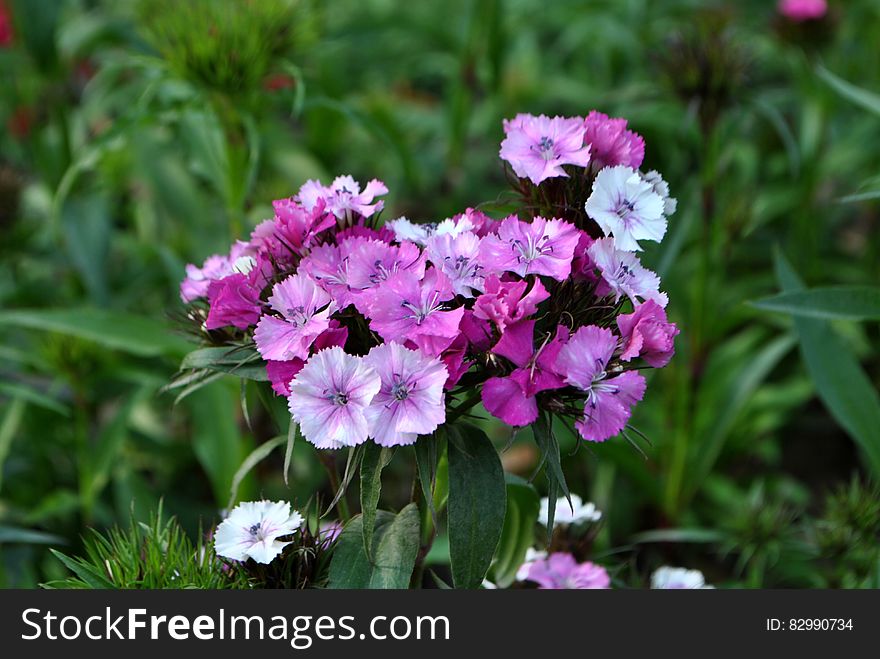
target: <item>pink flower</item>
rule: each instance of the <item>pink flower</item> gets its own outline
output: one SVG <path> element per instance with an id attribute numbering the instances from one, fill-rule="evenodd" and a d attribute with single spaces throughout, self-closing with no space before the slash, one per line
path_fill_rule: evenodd
<path id="1" fill-rule="evenodd" d="M 460 226 L 469 225 L 469 230 L 479 237 L 484 237 L 490 233 L 494 233 L 498 226 L 499 222 L 491 218 L 481 211 L 471 208 L 467 208 L 464 212 L 454 216 L 450 220 Z"/>
<path id="2" fill-rule="evenodd" d="M 537 185 L 547 178 L 567 176 L 562 165 L 588 166 L 590 162 L 590 147 L 584 144 L 584 127 L 583 120 L 579 118 L 548 117 L 544 115 L 536 116 L 525 114 L 519 114 L 512 120 L 503 122 L 506 136 L 501 145 L 500 157 L 511 165 L 518 177 L 527 178 Z"/>
<path id="3" fill-rule="evenodd" d="M 272 201 L 276 216 L 257 225 L 251 235 L 251 245 L 280 263 L 290 263 L 295 256 L 302 256 L 313 245 L 318 234 L 334 226 L 335 218 L 327 212 L 323 201 L 310 208 L 305 208 L 295 197 Z"/>
<path id="4" fill-rule="evenodd" d="M 297 271 L 300 274 L 307 275 L 332 297 L 338 309 L 345 309 L 352 301 L 353 296 L 349 285 L 347 249 L 328 243 L 313 248 L 305 258 L 301 261 Z M 342 245 L 346 245 L 348 241 Z"/>
<path id="5" fill-rule="evenodd" d="M 644 139 L 639 135 L 627 129 L 627 120 L 620 118 L 610 118 L 606 115 L 594 110 L 588 116 L 584 122 L 585 136 L 584 140 L 585 144 L 590 146 L 593 170 L 598 171 L 609 166 L 624 165 L 638 170 L 644 160 L 645 146 Z"/>
<path id="6" fill-rule="evenodd" d="M 490 275 L 485 282 L 485 292 L 476 299 L 473 310 L 474 318 L 490 322 L 494 324 L 499 332 L 503 333 L 508 325 L 515 323 L 534 314 L 537 310 L 539 304 L 551 296 L 537 277 L 527 294 L 528 282 L 523 280 L 515 281 L 501 281 L 497 275 Z"/>
<path id="7" fill-rule="evenodd" d="M 268 360 L 266 364 L 267 375 L 273 389 L 278 395 L 286 397 L 290 395 L 290 383 L 293 378 L 303 367 L 304 360 L 297 358 L 287 361 Z M 343 348 L 348 336 L 348 328 L 341 326 L 337 320 L 330 320 L 330 327 L 319 335 L 312 346 L 316 352 L 330 347 L 339 346 Z"/>
<path id="8" fill-rule="evenodd" d="M 548 276 L 561 281 L 565 280 L 570 275 L 572 257 L 579 238 L 578 230 L 569 223 L 559 219 L 547 220 L 541 217 L 535 217 L 531 223 L 520 221 L 514 215 L 503 220 L 498 229 L 498 235 L 489 235 L 483 239 L 480 245 L 480 259 L 487 272 L 509 271 L 523 277 L 532 274 Z"/>
<path id="9" fill-rule="evenodd" d="M 186 276 L 180 285 L 180 297 L 185 304 L 197 299 L 207 297 L 209 287 L 212 281 L 220 280 L 236 272 L 246 273 L 252 264 L 246 259 L 253 256 L 254 250 L 250 244 L 242 241 L 236 241 L 233 245 L 228 256 L 214 255 L 208 257 L 200 269 L 191 263 L 186 266 Z"/>
<path id="10" fill-rule="evenodd" d="M 448 373 L 448 377 L 444 386 L 446 390 L 452 389 L 469 369 L 473 362 L 467 360 L 467 353 L 470 342 L 464 331 L 463 327 L 470 312 L 465 310 L 461 323 L 462 333 L 440 354 L 440 359 L 446 368 Z"/>
<path id="11" fill-rule="evenodd" d="M 620 356 L 621 361 L 629 361 L 636 357 L 642 357 L 646 363 L 655 368 L 662 368 L 669 362 L 674 353 L 674 337 L 680 332 L 675 324 L 668 323 L 665 310 L 651 299 L 636 308 L 633 314 L 622 314 L 617 317 L 617 325 L 621 332 L 623 352 Z"/>
<path id="12" fill-rule="evenodd" d="M 583 231 L 579 231 L 579 240 L 574 252 L 574 256 L 572 262 L 572 277 L 579 280 L 597 281 L 598 279 L 595 272 L 596 266 L 588 252 L 589 249 L 595 241 L 590 235 Z"/>
<path id="13" fill-rule="evenodd" d="M 364 359 L 365 364 L 373 368 L 380 376 L 381 388 L 366 411 L 371 436 L 377 444 L 387 447 L 413 444 L 419 436 L 433 432 L 446 418 L 445 403 L 443 390 L 447 377 L 447 370 L 441 361 L 435 357 L 430 357 L 417 350 L 410 350 L 397 343 L 391 342 L 373 348 Z"/>
<path id="14" fill-rule="evenodd" d="M 790 20 L 797 22 L 820 19 L 826 15 L 828 9 L 826 0 L 780 0 L 777 11 Z"/>
<path id="15" fill-rule="evenodd" d="M 316 337 L 329 328 L 329 316 L 333 311 L 331 297 L 307 276 L 302 274 L 296 274 L 275 285 L 268 301 L 273 310 L 281 314 L 282 318 L 266 315 L 261 318 L 254 333 L 254 337 L 257 349 L 264 359 L 285 361 L 297 358 L 304 360 L 308 358 L 309 350 Z"/>
<path id="16" fill-rule="evenodd" d="M 205 324 L 206 329 L 211 330 L 229 326 L 245 329 L 257 323 L 262 313 L 262 303 L 260 299 L 261 287 L 256 286 L 251 278 L 241 273 L 235 273 L 220 280 L 211 282 L 208 289 L 209 312 Z"/>
<path id="17" fill-rule="evenodd" d="M 465 232 L 453 237 L 451 234 L 434 235 L 427 242 L 426 252 L 430 261 L 448 277 L 456 294 L 469 298 L 474 297 L 474 291 L 482 291 L 484 287 L 484 268 L 479 262 L 480 239 L 473 233 Z"/>
<path id="18" fill-rule="evenodd" d="M 319 181 L 310 180 L 302 186 L 297 197 L 304 207 L 311 210 L 322 201 L 327 204 L 327 208 L 336 218 L 343 219 L 350 218 L 354 213 L 366 219 L 382 209 L 385 203 L 381 201 L 374 202 L 375 197 L 386 194 L 388 190 L 384 183 L 375 179 L 369 181 L 362 191 L 359 183 L 350 176 L 338 176 L 329 187 L 322 186 Z"/>
<path id="19" fill-rule="evenodd" d="M 366 441 L 369 431 L 366 410 L 382 386 L 378 373 L 364 363 L 363 359 L 348 354 L 340 347 L 332 347 L 321 351 L 312 356 L 290 384 L 289 409 L 294 420 L 298 423 L 305 438 L 318 448 L 338 448 L 357 445 Z"/>
<path id="20" fill-rule="evenodd" d="M 577 563 L 572 554 L 558 552 L 534 561 L 529 566 L 525 578 L 538 584 L 540 589 L 608 589 L 610 585 L 610 577 L 604 568 L 591 562 Z"/>
<path id="21" fill-rule="evenodd" d="M 355 294 L 378 286 L 398 272 L 408 272 L 421 279 L 425 271 L 425 257 L 414 243 L 404 242 L 399 245 L 392 245 L 380 241 L 355 238 L 345 242 L 343 250 L 347 255 L 348 284 Z M 354 302 L 359 311 L 366 313 L 365 301 L 355 297 Z"/>
<path id="22" fill-rule="evenodd" d="M 628 296 L 636 307 L 644 300 L 654 300 L 660 307 L 666 307 L 668 300 L 666 294 L 659 291 L 660 279 L 655 273 L 643 267 L 635 254 L 615 249 L 613 238 L 606 238 L 595 241 L 586 251 L 601 273 L 602 279 L 597 287 L 598 296 L 613 295 L 615 303 L 624 295 Z"/>
<path id="23" fill-rule="evenodd" d="M 438 355 L 449 346 L 459 333 L 459 325 L 464 311 L 462 307 L 452 309 L 445 303 L 454 298 L 454 292 L 448 278 L 435 268 L 429 268 L 421 281 L 413 272 L 401 271 L 389 278 L 381 285 L 364 293 L 371 328 L 387 341 L 410 342 L 430 355 Z"/>
<path id="24" fill-rule="evenodd" d="M 625 426 L 631 414 L 631 407 L 643 397 L 646 385 L 644 377 L 635 371 L 626 371 L 613 376 L 606 370 L 617 345 L 617 340 L 610 330 L 594 326 L 587 326 L 579 329 L 561 349 L 556 360 L 555 367 L 564 377 L 566 382 L 587 394 L 584 409 L 584 418 L 577 421 L 576 425 L 582 437 L 587 440 L 601 442 L 619 433 Z"/>
<path id="25" fill-rule="evenodd" d="M 536 351 L 533 342 L 535 320 L 527 320 L 510 327 L 491 351 L 495 354 L 505 357 L 518 367 L 508 377 L 493 377 L 486 381 L 481 394 L 484 408 L 510 426 L 526 426 L 538 419 L 537 392 L 565 387 L 565 382 L 555 370 L 556 359 L 568 336 L 567 329 L 561 325 L 552 341 L 549 336 L 545 337 Z"/>

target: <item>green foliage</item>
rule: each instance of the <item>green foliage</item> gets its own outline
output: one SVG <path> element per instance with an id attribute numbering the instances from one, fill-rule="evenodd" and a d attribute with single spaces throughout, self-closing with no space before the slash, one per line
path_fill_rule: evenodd
<path id="1" fill-rule="evenodd" d="M 49 582 L 43 587 L 69 589 L 89 588 L 114 589 L 201 589 L 246 588 L 248 583 L 243 573 L 233 568 L 222 568 L 223 564 L 214 554 L 212 546 L 201 537 L 195 544 L 190 540 L 174 518 L 163 519 L 161 507 L 148 524 L 133 521 L 128 529 L 113 528 L 106 533 L 92 532 L 85 539 L 85 552 L 83 556 L 74 558 L 52 549 L 53 554 L 73 575 L 61 580 Z"/>
<path id="2" fill-rule="evenodd" d="M 522 479 L 512 475 L 506 475 L 506 509 L 501 537 L 490 573 L 490 581 L 499 587 L 509 587 L 514 581 L 518 570 L 524 560 L 527 550 L 535 544 L 535 532 L 540 504 L 540 500 L 535 488 Z"/>

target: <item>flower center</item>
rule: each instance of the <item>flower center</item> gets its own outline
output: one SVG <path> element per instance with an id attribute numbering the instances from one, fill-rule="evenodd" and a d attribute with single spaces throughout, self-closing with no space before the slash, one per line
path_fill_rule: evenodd
<path id="1" fill-rule="evenodd" d="M 554 143 L 552 139 L 543 135 L 537 145 L 533 146 L 542 158 L 549 161 L 555 158 Z"/>
<path id="2" fill-rule="evenodd" d="M 286 313 L 287 319 L 298 327 L 304 326 L 308 321 L 311 314 L 307 314 L 304 306 L 295 306 L 287 309 Z"/>
<path id="3" fill-rule="evenodd" d="M 256 540 L 263 540 L 262 525 L 258 523 L 251 526 L 248 530 L 249 535 Z"/>
<path id="4" fill-rule="evenodd" d="M 404 319 L 411 320 L 415 320 L 416 325 L 420 325 L 428 316 L 436 311 L 442 310 L 443 305 L 440 301 L 440 292 L 434 291 L 430 298 L 423 303 L 417 304 L 404 300 L 400 306 L 412 312 L 408 315 L 404 316 Z"/>
<path id="5" fill-rule="evenodd" d="M 545 254 L 552 253 L 553 249 L 552 245 L 548 245 L 549 237 L 545 234 L 537 238 L 529 235 L 525 242 L 518 239 L 511 241 L 513 252 L 518 253 L 517 262 L 524 262 L 529 263 Z"/>
<path id="6" fill-rule="evenodd" d="M 399 381 L 393 385 L 391 389 L 391 394 L 394 399 L 398 401 L 403 401 L 407 399 L 409 395 L 409 389 L 406 382 Z"/>
<path id="7" fill-rule="evenodd" d="M 391 272 L 379 258 L 373 263 L 374 270 L 369 276 L 369 281 L 374 284 L 378 284 L 386 280 L 390 276 Z"/>
<path id="8" fill-rule="evenodd" d="M 616 213 L 621 220 L 625 221 L 629 215 L 633 213 L 635 208 L 635 204 L 631 201 L 624 198 L 619 201 L 617 206 Z"/>
<path id="9" fill-rule="evenodd" d="M 447 264 L 451 262 L 450 269 L 456 279 L 468 279 L 476 277 L 478 272 L 482 267 L 473 259 L 461 255 L 452 260 L 452 257 L 446 257 Z"/>

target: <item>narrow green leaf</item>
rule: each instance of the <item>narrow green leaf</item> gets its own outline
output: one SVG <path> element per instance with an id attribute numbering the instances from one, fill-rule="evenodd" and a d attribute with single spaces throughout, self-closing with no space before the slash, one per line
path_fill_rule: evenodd
<path id="1" fill-rule="evenodd" d="M 507 506 L 501 537 L 492 568 L 492 581 L 499 587 L 505 588 L 515 581 L 517 571 L 522 564 L 528 548 L 534 545 L 536 527 L 540 506 L 540 499 L 534 487 L 524 480 L 514 475 L 506 474 Z"/>
<path id="2" fill-rule="evenodd" d="M 235 503 L 239 487 L 241 483 L 254 467 L 267 457 L 277 448 L 288 441 L 286 436 L 278 436 L 262 444 L 255 449 L 247 456 L 233 476 L 229 501 L 227 508 L 232 509 Z"/>
<path id="3" fill-rule="evenodd" d="M 66 544 L 65 539 L 59 536 L 35 530 L 4 525 L 0 525 L 0 545 L 10 543 L 33 544 Z"/>
<path id="4" fill-rule="evenodd" d="M 753 305 L 761 309 L 806 317 L 824 319 L 867 320 L 880 320 L 880 288 L 867 286 L 832 286 L 826 287 L 788 291 L 753 302 Z"/>
<path id="5" fill-rule="evenodd" d="M 876 478 L 880 476 L 880 396 L 851 351 L 835 332 L 827 321 L 799 316 L 793 319 L 799 336 L 804 361 L 820 398 L 830 413 L 861 449 L 866 462 Z M 777 251 L 776 258 L 777 276 L 785 292 L 803 290 L 803 283 L 782 254 Z"/>
<path id="6" fill-rule="evenodd" d="M 541 414 L 532 426 L 534 439 L 542 454 L 542 461 L 545 465 L 545 470 L 548 480 L 548 495 L 551 501 L 555 501 L 561 492 L 571 505 L 570 495 L 561 463 L 560 448 L 552 427 L 552 418 L 547 415 Z M 555 514 L 555 508 L 550 506 L 548 516 L 548 533 L 552 533 Z"/>
<path id="7" fill-rule="evenodd" d="M 880 115 L 880 95 L 871 91 L 861 88 L 841 78 L 822 66 L 818 66 L 817 75 L 826 82 L 839 94 L 843 97 L 866 110 L 876 114 Z"/>
<path id="8" fill-rule="evenodd" d="M 713 543 L 722 541 L 725 535 L 720 531 L 712 529 L 692 528 L 674 528 L 672 529 L 662 529 L 643 532 L 632 537 L 631 542 L 638 544 L 651 543 Z"/>
<path id="9" fill-rule="evenodd" d="M 9 395 L 13 400 L 19 399 L 65 416 L 70 416 L 70 411 L 68 407 L 58 402 L 57 400 L 21 383 L 9 381 L 0 382 L 0 394 Z"/>
<path id="10" fill-rule="evenodd" d="M 501 535 L 506 507 L 506 492 L 503 472 L 497 452 L 484 432 L 473 426 L 462 424 L 449 427 L 450 440 L 448 444 L 449 475 L 448 529 L 450 540 L 450 552 L 453 581 L 457 588 L 476 588 L 480 586 L 489 568 Z M 466 446 L 467 453 L 461 450 L 460 446 Z"/>
<path id="11" fill-rule="evenodd" d="M 289 473 L 298 426 L 291 417 L 289 423 L 286 444 L 283 468 L 283 477 L 285 485 L 289 485 Z"/>
<path id="12" fill-rule="evenodd" d="M 368 558 L 372 559 L 372 544 L 376 513 L 381 491 L 381 472 L 391 459 L 392 450 L 380 446 L 373 442 L 368 442 L 365 446 L 360 468 L 360 490 L 361 510 L 363 518 L 363 547 Z"/>
<path id="13" fill-rule="evenodd" d="M 51 331 L 92 341 L 111 349 L 116 349 L 139 356 L 184 355 L 192 345 L 185 339 L 172 334 L 166 325 L 153 319 L 116 311 L 88 308 L 66 309 L 25 309 L 0 311 L 0 325 L 4 324 L 45 331 Z"/>
<path id="14" fill-rule="evenodd" d="M 49 551 L 78 577 L 88 585 L 91 589 L 113 589 L 114 585 L 107 578 L 92 567 L 53 549 Z"/>
<path id="15" fill-rule="evenodd" d="M 438 464 L 438 457 L 437 444 L 439 440 L 436 435 L 426 435 L 419 438 L 414 446 L 418 476 L 423 496 L 429 509 L 434 526 L 436 529 L 436 510 L 433 499 L 433 487 Z"/>
<path id="16" fill-rule="evenodd" d="M 9 404 L 6 409 L 0 424 L 0 490 L 2 490 L 4 464 L 21 423 L 26 405 L 24 401 L 19 398 L 15 398 Z"/>

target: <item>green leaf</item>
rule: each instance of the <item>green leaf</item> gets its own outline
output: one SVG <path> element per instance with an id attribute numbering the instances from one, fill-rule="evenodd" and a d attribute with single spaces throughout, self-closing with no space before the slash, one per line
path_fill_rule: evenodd
<path id="1" fill-rule="evenodd" d="M 517 572 L 524 560 L 527 550 L 534 544 L 536 527 L 540 505 L 540 499 L 534 487 L 526 481 L 514 475 L 506 474 L 507 506 L 501 538 L 492 568 L 492 580 L 498 587 L 505 588 L 515 581 Z"/>
<path id="2" fill-rule="evenodd" d="M 409 587 L 419 546 L 419 518 L 417 505 L 411 502 L 397 515 L 384 511 L 377 511 L 372 543 L 373 562 L 365 553 L 363 543 L 363 516 L 354 516 L 345 527 L 336 543 L 331 563 L 328 589 L 403 589 Z"/>
<path id="3" fill-rule="evenodd" d="M 489 568 L 501 535 L 506 507 L 506 491 L 502 467 L 496 450 L 484 432 L 473 426 L 462 424 L 447 428 L 450 438 L 448 444 L 449 476 L 448 529 L 450 540 L 450 552 L 453 580 L 456 588 L 476 588 L 480 586 Z M 466 452 L 459 447 L 466 447 Z"/>
<path id="4" fill-rule="evenodd" d="M 71 415 L 68 407 L 60 403 L 52 397 L 48 396 L 37 390 L 20 383 L 10 381 L 0 382 L 0 394 L 4 394 L 10 396 L 13 400 L 18 399 L 57 413 L 67 417 Z"/>
<path id="5" fill-rule="evenodd" d="M 66 541 L 61 537 L 40 531 L 3 525 L 0 525 L 0 545 L 8 543 L 35 544 L 66 544 Z"/>
<path id="6" fill-rule="evenodd" d="M 68 309 L 25 309 L 0 311 L 0 325 L 13 325 L 29 329 L 51 331 L 92 341 L 111 349 L 117 349 L 135 355 L 149 357 L 164 355 L 183 355 L 191 346 L 186 339 L 173 335 L 165 324 L 148 318 L 117 311 L 88 308 L 72 308 Z"/>
<path id="7" fill-rule="evenodd" d="M 277 448 L 288 441 L 286 436 L 278 436 L 260 445 L 249 454 L 235 473 L 232 482 L 229 501 L 227 508 L 232 509 L 235 503 L 239 487 L 241 483 L 250 471 L 258 464 L 267 457 Z"/>
<path id="8" fill-rule="evenodd" d="M 285 485 L 289 485 L 289 473 L 298 426 L 291 417 L 289 422 L 283 467 L 283 477 Z"/>
<path id="9" fill-rule="evenodd" d="M 880 115 L 880 95 L 868 90 L 859 87 L 839 77 L 824 67 L 820 65 L 817 70 L 818 76 L 826 82 L 838 93 L 843 97 L 870 112 Z"/>
<path id="10" fill-rule="evenodd" d="M 561 464 L 560 448 L 556 437 L 552 429 L 552 417 L 541 414 L 532 426 L 534 439 L 542 454 L 542 461 L 545 465 L 545 470 L 548 480 L 548 496 L 550 501 L 556 501 L 560 491 L 571 504 L 570 495 Z M 555 508 L 550 505 L 548 515 L 548 534 L 551 534 L 554 526 Z"/>
<path id="11" fill-rule="evenodd" d="M 51 548 L 50 552 L 78 577 L 92 589 L 114 589 L 114 584 L 110 581 L 94 567 L 88 565 L 77 559 L 72 558 Z"/>
<path id="12" fill-rule="evenodd" d="M 21 398 L 15 398 L 9 404 L 6 409 L 0 424 L 0 490 L 2 490 L 4 464 L 11 448 L 14 439 L 21 424 L 26 404 Z"/>
<path id="13" fill-rule="evenodd" d="M 393 450 L 380 446 L 373 442 L 368 442 L 365 447 L 360 469 L 360 492 L 361 508 L 363 519 L 362 527 L 363 533 L 363 546 L 367 556 L 372 560 L 372 544 L 376 515 L 381 489 L 381 475 L 384 468 L 390 461 L 393 454 Z"/>
<path id="14" fill-rule="evenodd" d="M 234 347 L 208 347 L 198 349 L 187 354 L 183 359 L 180 366 L 180 371 L 191 370 L 208 370 L 231 374 L 241 378 L 257 381 L 268 381 L 265 365 L 259 353 L 254 350 Z"/>
<path id="15" fill-rule="evenodd" d="M 712 529 L 692 528 L 675 528 L 671 529 L 662 529 L 643 532 L 632 537 L 631 542 L 640 544 L 645 543 L 710 543 L 721 542 L 724 538 L 724 534 L 720 531 Z"/>
<path id="16" fill-rule="evenodd" d="M 827 321 L 807 317 L 795 316 L 794 323 L 800 340 L 801 350 L 807 370 L 815 384 L 818 395 L 830 413 L 862 450 L 865 460 L 875 477 L 880 477 L 880 396 L 856 358 Z M 803 290 L 803 283 L 780 251 L 776 253 L 776 274 L 784 291 L 789 292 Z"/>
<path id="17" fill-rule="evenodd" d="M 761 309 L 812 318 L 827 319 L 862 320 L 880 320 L 880 288 L 867 286 L 832 286 L 826 287 L 788 291 L 753 302 L 754 306 Z"/>
<path id="18" fill-rule="evenodd" d="M 436 528 L 436 510 L 432 493 L 437 471 L 439 458 L 437 445 L 439 440 L 438 435 L 427 435 L 418 438 L 414 448 L 419 481 L 423 496 L 430 511 L 431 517 Z"/>

